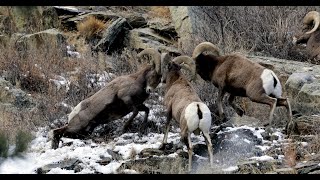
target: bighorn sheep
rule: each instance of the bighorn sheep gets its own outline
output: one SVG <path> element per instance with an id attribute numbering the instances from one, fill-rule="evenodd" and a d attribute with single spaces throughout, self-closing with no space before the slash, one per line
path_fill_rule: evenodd
<path id="1" fill-rule="evenodd" d="M 222 103 L 223 97 L 227 91 L 230 95 L 228 101 L 235 111 L 241 116 L 245 113 L 243 110 L 233 102 L 236 96 L 247 97 L 254 102 L 266 104 L 270 106 L 269 119 L 271 126 L 273 118 L 273 114 L 276 106 L 285 106 L 287 110 L 287 114 L 289 118 L 290 122 L 292 122 L 292 116 L 291 107 L 288 99 L 282 97 L 282 87 L 280 81 L 272 70 L 268 69 L 257 63 L 251 61 L 245 57 L 239 54 L 221 55 L 220 50 L 213 44 L 209 42 L 203 42 L 196 46 L 193 52 L 192 57 L 196 65 L 196 71 L 203 80 L 212 82 L 218 89 L 217 103 L 220 119 L 224 119 L 225 115 L 223 110 Z M 211 52 L 211 54 L 204 54 L 205 51 Z M 192 76 L 196 77 L 196 73 Z"/>
<path id="2" fill-rule="evenodd" d="M 165 83 L 165 91 L 164 102 L 166 109 L 166 119 L 167 117 L 165 134 L 163 139 L 162 144 L 159 149 L 163 149 L 167 142 L 168 132 L 170 127 L 169 125 L 172 118 L 174 118 L 180 125 L 181 133 L 180 131 L 181 138 L 181 142 L 185 143 L 188 149 L 189 159 L 189 173 L 192 168 L 192 159 L 193 147 L 191 143 L 191 132 L 199 135 L 201 130 L 205 139 L 208 149 L 211 167 L 213 166 L 213 153 L 211 140 L 209 134 L 210 129 L 211 125 L 211 113 L 207 105 L 202 102 L 198 96 L 192 85 L 180 71 L 181 66 L 187 68 L 193 72 L 195 71 L 195 65 L 193 61 L 190 57 L 186 56 L 180 56 L 175 58 L 170 62 L 168 62 L 167 66 L 163 72 L 162 83 Z"/>
<path id="3" fill-rule="evenodd" d="M 144 101 L 148 98 L 150 93 L 157 87 L 161 80 L 161 57 L 160 53 L 153 49 L 149 48 L 144 50 L 138 54 L 139 59 L 144 55 L 150 55 L 153 59 L 152 64 L 147 64 L 137 72 L 127 75 L 120 76 L 114 79 L 103 88 L 88 98 L 79 103 L 68 116 L 68 124 L 60 128 L 55 129 L 51 132 L 53 133 L 52 148 L 54 149 L 58 148 L 60 140 L 62 136 L 73 138 L 79 138 L 79 136 L 84 136 L 93 131 L 96 126 L 100 124 L 104 124 L 123 117 L 131 112 L 133 113 L 129 119 L 125 124 L 123 130 L 125 132 L 133 120 L 137 115 L 139 111 L 145 111 L 144 126 L 147 122 L 149 112 L 149 108 L 144 105 Z"/>
<path id="4" fill-rule="evenodd" d="M 303 28 L 302 33 L 297 34 L 293 39 L 293 44 L 302 44 L 306 43 L 306 51 L 308 55 L 311 59 L 315 59 L 320 60 L 320 32 L 319 28 L 320 20 L 320 14 L 316 11 L 311 11 L 307 13 L 303 19 Z"/>

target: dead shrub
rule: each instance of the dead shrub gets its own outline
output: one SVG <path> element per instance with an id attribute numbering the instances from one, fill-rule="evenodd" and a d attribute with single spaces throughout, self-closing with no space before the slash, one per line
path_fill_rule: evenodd
<path id="1" fill-rule="evenodd" d="M 100 34 L 106 27 L 106 23 L 98 19 L 93 16 L 89 16 L 86 18 L 78 24 L 77 25 L 77 30 L 79 31 L 80 35 L 84 36 L 86 39 L 90 39 L 95 36 L 100 36 Z"/>

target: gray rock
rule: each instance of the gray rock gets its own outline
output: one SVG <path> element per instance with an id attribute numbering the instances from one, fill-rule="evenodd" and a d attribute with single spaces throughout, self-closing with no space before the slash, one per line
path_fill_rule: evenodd
<path id="1" fill-rule="evenodd" d="M 124 38 L 127 33 L 126 32 L 131 29 L 130 25 L 128 23 L 125 18 L 119 18 L 113 22 L 103 33 L 103 37 L 93 48 L 94 50 L 99 51 L 107 52 L 109 54 L 113 53 L 114 51 L 119 50 L 123 48 Z"/>
<path id="2" fill-rule="evenodd" d="M 42 167 L 38 168 L 37 167 L 36 173 L 39 174 L 44 174 L 48 173 L 51 169 L 56 168 L 58 168 L 70 170 L 74 170 L 76 172 L 80 172 L 82 169 L 80 165 L 78 164 L 83 163 L 80 160 L 76 159 L 64 159 L 63 161 L 55 163 L 48 164 Z"/>
<path id="3" fill-rule="evenodd" d="M 157 33 L 153 30 L 149 28 L 142 28 L 138 29 L 134 29 L 129 32 L 128 37 L 128 42 L 127 46 L 134 49 L 139 50 L 149 48 L 153 48 L 157 49 L 162 52 L 167 52 L 173 55 L 178 55 L 182 54 L 175 46 L 174 48 L 174 43 L 172 40 L 162 36 Z"/>
<path id="4" fill-rule="evenodd" d="M 316 78 L 311 74 L 307 72 L 300 72 L 298 73 L 292 73 L 289 77 L 285 84 L 285 86 L 289 94 L 294 97 L 297 96 L 302 87 L 306 84 L 309 84 L 315 81 Z"/>
<path id="5" fill-rule="evenodd" d="M 141 16 L 135 15 L 128 15 L 130 16 L 126 17 L 126 19 L 131 26 L 131 27 L 136 28 L 141 28 L 146 26 L 147 24 L 147 22 L 145 18 Z"/>
<path id="6" fill-rule="evenodd" d="M 190 15 L 190 7 L 186 6 L 170 6 L 170 12 L 171 16 L 175 29 L 179 36 L 180 37 L 178 41 L 178 47 L 184 49 L 184 48 L 189 46 L 192 40 L 190 39 L 191 33 L 192 35 L 194 31 L 193 28 L 192 21 L 189 15 Z"/>
<path id="7" fill-rule="evenodd" d="M 65 55 L 66 53 L 66 37 L 57 29 L 53 28 L 52 29 L 48 29 L 44 31 L 39 32 L 32 34 L 28 34 L 23 36 L 19 38 L 17 42 L 17 46 L 22 50 L 24 50 L 32 48 L 39 48 L 46 45 L 50 47 L 50 48 L 54 48 L 61 49 L 61 47 L 65 47 L 65 48 L 62 48 L 62 49 Z"/>

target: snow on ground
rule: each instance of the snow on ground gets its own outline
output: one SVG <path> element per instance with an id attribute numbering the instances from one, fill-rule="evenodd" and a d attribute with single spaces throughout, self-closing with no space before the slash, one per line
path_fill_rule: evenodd
<path id="1" fill-rule="evenodd" d="M 230 166 L 230 167 L 223 169 L 222 170 L 226 172 L 231 172 L 235 171 L 239 169 L 238 166 Z"/>
<path id="2" fill-rule="evenodd" d="M 69 146 L 61 146 L 61 142 L 59 148 L 55 150 L 51 148 L 51 143 L 46 136 L 46 131 L 43 129 L 37 133 L 37 138 L 32 141 L 29 148 L 22 158 L 18 157 L 10 157 L 0 164 L 0 174 L 31 174 L 36 173 L 37 168 L 43 167 L 48 164 L 58 163 L 66 159 L 79 159 L 82 163 L 83 170 L 77 173 L 94 173 L 95 171 L 106 174 L 112 173 L 116 173 L 117 168 L 121 165 L 122 162 L 113 161 L 107 165 L 101 165 L 96 162 L 106 157 L 113 157 L 106 151 L 109 149 L 120 154 L 124 160 L 129 159 L 133 148 L 137 154 L 138 153 L 147 148 L 159 148 L 164 134 L 150 133 L 147 136 L 139 137 L 137 133 L 125 133 L 119 137 L 115 138 L 113 142 L 107 143 L 103 142 L 99 144 L 95 143 L 90 140 L 82 141 L 78 139 L 62 138 L 64 144 L 72 144 Z M 48 173 L 60 174 L 75 173 L 73 170 L 67 170 L 59 168 L 53 168 Z M 168 136 L 168 142 L 178 142 L 179 134 L 169 133 Z M 126 173 L 134 172 L 128 170 Z"/>
<path id="3" fill-rule="evenodd" d="M 270 156 L 266 155 L 262 155 L 264 156 L 257 157 L 255 156 L 248 159 L 254 160 L 261 161 L 267 161 L 274 160 L 274 158 Z"/>
<path id="4" fill-rule="evenodd" d="M 162 142 L 163 134 L 153 133 L 140 137 L 137 133 L 126 133 L 114 139 L 108 143 L 103 142 L 99 143 L 95 143 L 91 140 L 82 141 L 78 139 L 62 138 L 64 144 L 72 144 L 61 146 L 62 142 L 57 150 L 51 149 L 51 141 L 49 140 L 47 130 L 43 128 L 37 132 L 36 137 L 31 143 L 26 153 L 22 157 L 10 157 L 4 160 L 0 165 L 0 174 L 35 174 L 37 169 L 46 165 L 51 164 L 59 163 L 67 159 L 77 159 L 81 161 L 82 170 L 76 173 L 81 174 L 88 174 L 97 172 L 106 174 L 113 173 L 117 173 L 117 169 L 121 166 L 122 162 L 126 161 L 146 148 L 159 148 Z M 111 158 L 112 156 L 108 153 L 108 149 L 121 155 L 124 160 L 118 161 L 112 160 L 108 165 L 102 165 L 96 162 L 105 158 Z M 255 128 L 247 126 L 240 126 L 242 127 L 226 128 L 226 131 L 232 131 L 243 128 L 244 129 L 250 129 L 253 133 L 256 136 L 264 141 L 261 135 L 264 130 L 259 128 Z M 179 129 L 174 132 L 176 133 L 169 132 L 168 137 L 168 143 L 178 144 L 180 140 Z M 62 174 L 75 173 L 73 170 L 67 170 L 56 167 L 47 172 L 50 174 Z M 266 161 L 273 160 L 273 157 L 265 155 L 258 157 L 251 157 L 250 159 L 261 161 Z M 204 144 L 204 139 L 201 135 L 199 136 L 192 135 L 192 140 L 193 144 L 200 143 Z M 238 167 L 235 165 L 221 170 L 223 171 L 235 171 Z M 272 147 L 264 145 L 257 145 L 263 152 Z M 124 173 L 137 173 L 136 171 L 128 169 Z M 248 139 L 243 139 L 244 143 L 251 143 Z M 174 157 L 178 155 L 174 153 L 168 156 Z M 185 146 L 182 150 L 187 150 Z M 219 133 L 224 133 L 220 131 Z"/>

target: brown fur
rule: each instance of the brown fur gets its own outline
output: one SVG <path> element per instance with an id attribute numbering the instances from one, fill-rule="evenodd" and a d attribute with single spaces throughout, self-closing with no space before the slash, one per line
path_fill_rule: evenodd
<path id="1" fill-rule="evenodd" d="M 308 16 L 306 15 L 303 22 L 304 24 L 301 32 L 295 35 L 296 41 L 295 39 L 294 44 L 306 44 L 306 51 L 310 59 L 313 59 L 320 60 L 320 32 L 319 27 L 313 32 L 311 34 L 307 34 L 310 30 L 314 28 L 314 19 L 318 19 L 317 18 L 306 18 Z M 319 16 L 318 18 L 319 20 L 320 19 Z M 311 13 L 313 12 L 308 12 Z"/>
<path id="2" fill-rule="evenodd" d="M 269 115 L 270 125 L 273 118 L 273 113 L 275 106 L 285 106 L 287 109 L 290 122 L 292 118 L 290 105 L 286 98 L 274 98 L 272 94 L 267 95 L 262 85 L 261 74 L 265 68 L 259 64 L 251 61 L 245 57 L 239 54 L 222 55 L 218 56 L 219 49 L 209 42 L 198 44 L 193 53 L 193 58 L 196 65 L 196 71 L 200 76 L 203 79 L 212 83 L 217 87 L 219 92 L 217 101 L 220 119 L 226 120 L 222 106 L 222 100 L 226 92 L 230 94 L 229 103 L 241 117 L 245 112 L 233 102 L 236 96 L 247 97 L 254 102 L 266 104 L 270 106 L 270 111 Z M 204 52 L 209 50 L 214 52 L 214 54 L 204 54 Z"/>
<path id="3" fill-rule="evenodd" d="M 67 125 L 53 130 L 53 135 L 52 148 L 57 149 L 61 137 L 79 138 L 84 137 L 93 131 L 96 126 L 100 124 L 104 124 L 123 117 L 132 112 L 133 113 L 125 125 L 123 131 L 125 132 L 128 128 L 133 120 L 137 115 L 139 111 L 144 111 L 145 115 L 143 125 L 145 125 L 147 121 L 149 112 L 149 108 L 142 103 L 149 97 L 149 93 L 146 88 L 149 86 L 155 89 L 160 82 L 161 78 L 161 74 L 157 73 L 155 63 L 152 65 L 145 65 L 142 69 L 135 73 L 128 75 L 119 76 L 110 82 L 103 88 L 88 98 L 80 102 L 69 115 L 69 121 Z M 77 111 L 78 106 L 80 106 L 80 110 Z M 158 57 L 160 61 L 160 53 Z"/>
<path id="4" fill-rule="evenodd" d="M 192 157 L 193 150 L 190 137 L 192 132 L 191 133 L 188 129 L 187 121 L 185 117 L 185 111 L 188 105 L 194 102 L 202 102 L 194 89 L 192 85 L 180 71 L 181 67 L 174 62 L 168 62 L 168 69 L 163 75 L 166 85 L 164 100 L 164 103 L 166 107 L 166 116 L 167 118 L 165 135 L 163 140 L 160 149 L 164 148 L 167 141 L 167 136 L 169 131 L 171 118 L 173 118 L 179 123 L 181 132 L 180 133 L 182 142 L 185 143 L 188 149 L 189 159 L 189 171 L 191 171 L 191 167 Z M 209 132 L 203 132 L 207 144 L 210 157 L 211 166 L 213 161 L 212 156 L 212 147 L 211 140 L 209 136 Z M 198 104 L 198 108 L 197 113 L 201 120 L 203 114 L 200 109 Z M 194 131 L 195 135 L 198 131 L 199 134 L 200 126 Z"/>

